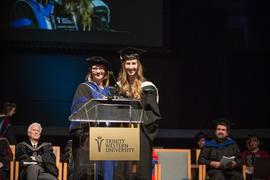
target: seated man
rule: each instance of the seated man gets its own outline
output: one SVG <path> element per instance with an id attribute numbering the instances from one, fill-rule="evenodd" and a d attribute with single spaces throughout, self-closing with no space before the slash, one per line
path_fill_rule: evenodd
<path id="1" fill-rule="evenodd" d="M 46 179 L 56 180 L 58 175 L 58 170 L 56 166 L 56 158 L 53 152 L 53 147 L 51 143 L 40 142 L 39 140 L 41 135 L 42 129 L 41 125 L 38 123 L 32 123 L 28 128 L 28 133 L 29 139 L 26 141 L 19 143 L 16 148 L 16 160 L 18 160 L 20 164 L 20 178 L 29 180 Z"/>
<path id="2" fill-rule="evenodd" d="M 246 150 L 243 152 L 244 164 L 246 164 L 246 178 L 247 180 L 251 180 L 253 179 L 254 169 L 254 165 L 257 158 L 265 158 L 270 157 L 267 151 L 263 150 L 261 150 L 259 144 L 260 146 L 260 137 L 259 139 L 258 135 L 252 134 L 248 136 L 247 143 L 247 150 Z"/>
<path id="3" fill-rule="evenodd" d="M 215 137 L 212 141 L 207 141 L 202 149 L 198 160 L 200 164 L 205 164 L 207 168 L 207 174 L 211 180 L 224 180 L 227 178 L 235 180 L 242 180 L 243 178 L 241 173 L 241 169 L 243 161 L 239 148 L 235 141 L 228 137 L 229 133 L 230 124 L 228 120 L 224 119 L 219 119 L 215 121 L 216 126 L 215 133 Z M 227 156 L 227 163 L 223 163 L 221 160 L 226 158 L 222 156 Z"/>
<path id="4" fill-rule="evenodd" d="M 0 180 L 8 180 L 9 178 L 10 164 L 11 159 L 12 161 L 12 155 L 13 157 L 11 150 L 9 146 L 9 143 L 7 139 L 0 136 Z"/>

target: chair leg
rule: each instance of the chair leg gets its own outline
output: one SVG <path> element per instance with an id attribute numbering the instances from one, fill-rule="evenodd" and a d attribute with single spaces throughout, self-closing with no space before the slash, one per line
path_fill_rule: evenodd
<path id="1" fill-rule="evenodd" d="M 14 161 L 11 161 L 10 164 L 10 180 L 14 180 Z"/>
<path id="2" fill-rule="evenodd" d="M 68 163 L 64 162 L 63 167 L 63 175 L 62 178 L 63 176 L 63 180 L 67 180 L 67 164 Z"/>
<path id="3" fill-rule="evenodd" d="M 15 180 L 18 180 L 19 174 L 19 163 L 17 160 L 15 163 Z"/>

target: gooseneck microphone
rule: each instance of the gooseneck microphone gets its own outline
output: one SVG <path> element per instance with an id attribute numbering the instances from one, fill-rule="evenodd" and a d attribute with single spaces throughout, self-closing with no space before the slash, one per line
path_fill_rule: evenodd
<path id="1" fill-rule="evenodd" d="M 113 87 L 110 87 L 110 97 L 115 99 L 119 99 L 120 95 L 120 89 L 119 85 L 118 85 L 115 77 L 113 71 L 109 71 L 110 76 L 111 75 L 114 82 L 114 83 Z"/>

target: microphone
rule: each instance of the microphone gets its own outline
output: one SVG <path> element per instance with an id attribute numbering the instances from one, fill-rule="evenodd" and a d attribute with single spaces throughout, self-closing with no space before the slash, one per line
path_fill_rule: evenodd
<path id="1" fill-rule="evenodd" d="M 109 71 L 109 73 L 113 78 L 116 84 L 116 79 L 114 75 L 113 71 Z"/>
<path id="2" fill-rule="evenodd" d="M 109 96 L 116 98 L 117 100 L 120 96 L 119 92 L 120 92 L 119 88 L 120 89 L 119 85 L 118 85 L 115 77 L 113 71 L 109 71 L 110 76 L 111 75 L 114 82 L 114 86 L 110 88 L 110 93 L 111 95 Z"/>

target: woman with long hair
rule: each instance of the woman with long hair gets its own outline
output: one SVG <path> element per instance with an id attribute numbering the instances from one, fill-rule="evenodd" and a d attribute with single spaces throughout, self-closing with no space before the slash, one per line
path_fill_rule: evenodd
<path id="1" fill-rule="evenodd" d="M 91 0 L 80 0 L 82 1 L 74 0 L 63 0 L 63 5 L 66 13 L 70 15 L 73 19 L 79 29 L 78 30 L 86 31 L 90 31 L 92 26 L 92 17 L 94 12 L 93 8 L 91 4 Z"/>
<path id="2" fill-rule="evenodd" d="M 5 102 L 2 109 L 0 113 L 0 136 L 7 138 L 10 144 L 15 145 L 17 144 L 17 142 L 14 129 L 13 130 L 12 121 L 13 120 L 12 118 L 16 113 L 16 104 L 14 103 L 9 102 Z"/>
<path id="3" fill-rule="evenodd" d="M 158 122 L 161 118 L 158 105 L 159 98 L 158 97 L 158 90 L 156 86 L 151 82 L 146 80 L 143 74 L 143 69 L 142 65 L 140 61 L 140 54 L 146 51 L 139 49 L 130 47 L 124 49 L 120 51 L 121 67 L 118 77 L 118 85 L 120 90 L 120 94 L 125 97 L 142 101 L 143 109 L 146 115 L 141 126 L 140 139 L 140 159 L 138 162 L 134 162 L 136 168 L 133 173 L 135 179 L 146 180 L 150 180 L 152 173 L 152 147 L 153 141 L 157 133 L 158 129 Z"/>

